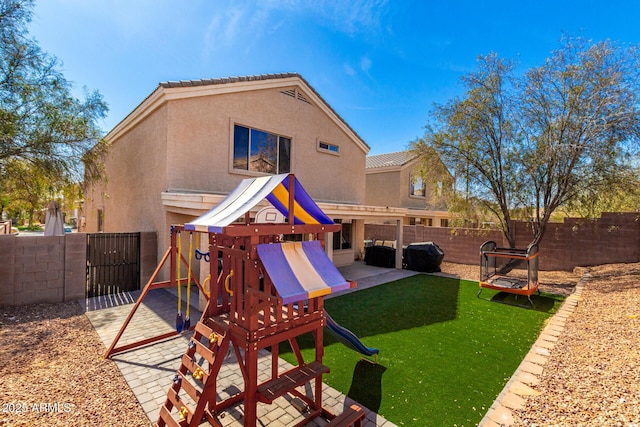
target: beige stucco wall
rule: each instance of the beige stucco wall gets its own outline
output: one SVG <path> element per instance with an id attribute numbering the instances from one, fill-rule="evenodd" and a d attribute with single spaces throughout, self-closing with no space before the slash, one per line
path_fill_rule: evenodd
<path id="1" fill-rule="evenodd" d="M 229 192 L 244 178 L 255 176 L 252 172 L 232 170 L 233 125 L 237 124 L 292 138 L 291 170 L 314 199 L 319 200 L 347 202 L 360 204 L 364 202 L 364 167 L 366 153 L 360 148 L 319 108 L 281 93 L 286 87 L 175 100 L 169 102 L 167 123 L 168 129 L 168 162 L 167 187 L 172 190 L 195 190 L 209 192 Z M 339 156 L 317 150 L 318 139 L 340 146 Z"/>
<path id="2" fill-rule="evenodd" d="M 137 125 L 112 143 L 105 161 L 106 179 L 101 184 L 91 187 L 86 191 L 83 213 L 87 227 L 81 231 L 96 232 L 98 225 L 97 212 L 99 208 L 104 210 L 104 232 L 159 231 L 159 237 L 164 226 L 164 210 L 159 195 L 166 187 L 167 140 L 166 123 L 167 111 L 166 106 L 162 106 L 144 119 Z"/>
<path id="3" fill-rule="evenodd" d="M 401 207 L 401 198 L 399 190 L 401 186 L 400 181 L 401 175 L 399 170 L 377 173 L 366 173 L 366 197 L 365 202 L 367 205 L 374 206 Z"/>
<path id="4" fill-rule="evenodd" d="M 416 197 L 410 195 L 410 180 L 412 171 L 416 167 L 414 162 L 391 170 L 387 169 L 382 171 L 368 170 L 366 174 L 366 193 L 365 204 L 370 205 L 422 209 L 426 209 L 428 197 L 428 192 L 426 193 L 427 197 Z"/>

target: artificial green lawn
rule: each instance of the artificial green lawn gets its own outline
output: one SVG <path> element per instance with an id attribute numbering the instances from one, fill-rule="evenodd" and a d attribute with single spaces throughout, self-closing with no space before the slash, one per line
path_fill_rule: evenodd
<path id="1" fill-rule="evenodd" d="M 332 370 L 324 379 L 326 383 L 399 425 L 442 426 L 472 426 L 479 422 L 531 347 L 539 334 L 544 322 L 558 307 L 563 298 L 550 295 L 534 296 L 535 310 L 475 298 L 479 285 L 475 282 L 425 275 L 417 275 L 412 277 L 334 298 L 325 300 L 325 308 L 338 323 L 354 332 L 367 346 L 380 348 L 378 365 L 359 360 L 356 354 L 340 343 L 330 334 L 325 332 L 325 352 L 323 363 Z M 314 359 L 313 342 L 309 335 L 298 339 L 306 362 Z M 293 364 L 296 360 L 287 345 L 281 347 L 281 356 Z M 503 294 L 484 289 L 481 297 L 502 299 Z M 527 300 L 520 297 L 516 303 L 523 303 Z"/>

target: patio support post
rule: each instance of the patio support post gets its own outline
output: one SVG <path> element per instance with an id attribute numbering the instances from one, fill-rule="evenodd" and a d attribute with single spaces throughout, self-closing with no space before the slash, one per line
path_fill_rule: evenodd
<path id="1" fill-rule="evenodd" d="M 327 254 L 328 258 L 332 260 L 333 262 L 333 232 L 326 232 L 325 235 L 325 253 Z"/>
<path id="2" fill-rule="evenodd" d="M 402 262 L 403 240 L 403 222 L 401 218 L 396 221 L 396 246 L 395 269 L 402 269 Z"/>

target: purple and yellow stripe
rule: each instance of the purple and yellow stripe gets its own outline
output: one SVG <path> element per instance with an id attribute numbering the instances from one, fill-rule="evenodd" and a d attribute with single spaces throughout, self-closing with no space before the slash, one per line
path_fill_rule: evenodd
<path id="1" fill-rule="evenodd" d="M 333 220 L 326 215 L 316 204 L 296 178 L 294 176 L 294 192 L 293 215 L 295 224 L 334 224 Z M 290 188 L 289 187 L 289 180 L 287 175 L 271 192 L 266 198 L 275 207 L 286 217 L 288 217 Z"/>
<path id="2" fill-rule="evenodd" d="M 308 241 L 276 244 L 262 244 L 257 246 L 258 255 L 268 275 L 275 287 L 284 304 L 324 296 L 350 287 L 350 283 L 343 277 L 327 256 L 321 246 L 319 241 Z"/>
<path id="3" fill-rule="evenodd" d="M 202 232 L 223 233 L 223 228 L 231 224 L 263 200 L 266 199 L 287 218 L 288 216 L 290 188 L 289 174 L 277 175 L 246 179 L 241 182 L 230 194 L 211 210 L 185 225 L 185 230 Z M 334 224 L 333 220 L 322 211 L 308 194 L 295 176 L 293 180 L 294 199 L 293 208 L 294 224 Z"/>

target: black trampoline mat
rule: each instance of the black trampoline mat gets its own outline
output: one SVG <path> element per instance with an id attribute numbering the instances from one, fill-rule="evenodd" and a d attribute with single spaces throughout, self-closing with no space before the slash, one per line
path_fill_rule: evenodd
<path id="1" fill-rule="evenodd" d="M 505 288 L 514 289 L 521 289 L 527 286 L 528 283 L 526 279 L 513 278 L 505 277 L 499 277 L 497 278 L 493 278 L 489 280 L 489 283 L 494 286 Z"/>

